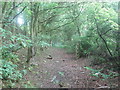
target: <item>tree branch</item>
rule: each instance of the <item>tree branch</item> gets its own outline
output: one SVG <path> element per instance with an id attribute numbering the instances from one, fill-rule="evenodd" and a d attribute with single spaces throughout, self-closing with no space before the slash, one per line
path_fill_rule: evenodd
<path id="1" fill-rule="evenodd" d="M 4 21 L 0 22 L 0 24 L 6 23 L 10 23 L 19 15 L 24 11 L 27 6 L 26 6 L 17 14 L 9 21 Z"/>
<path id="2" fill-rule="evenodd" d="M 20 3 L 16 5 L 17 6 L 12 7 L 8 15 L 10 15 L 15 8 L 16 8 L 21 4 L 23 3 Z"/>
<path id="3" fill-rule="evenodd" d="M 97 32 L 99 36 L 103 41 L 111 57 L 112 56 L 113 56 L 109 48 L 108 47 L 107 43 L 100 33 L 99 30 L 99 26 L 98 26 L 96 18 L 94 16 L 95 23 L 97 28 Z"/>
<path id="4" fill-rule="evenodd" d="M 55 30 L 63 26 L 65 26 L 72 23 L 73 22 L 79 17 L 82 12 L 83 6 L 85 5 L 83 5 L 80 11 L 80 12 L 76 17 L 72 18 L 72 21 L 62 25 L 57 27 L 54 29 L 51 30 Z"/>
<path id="5" fill-rule="evenodd" d="M 10 22 L 10 23 L 19 15 L 24 11 L 27 6 L 26 6 L 17 14 L 16 14 Z"/>

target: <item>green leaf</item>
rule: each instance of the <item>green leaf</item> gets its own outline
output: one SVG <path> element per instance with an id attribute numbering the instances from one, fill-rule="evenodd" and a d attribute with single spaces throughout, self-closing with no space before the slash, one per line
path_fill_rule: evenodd
<path id="1" fill-rule="evenodd" d="M 28 45 L 26 43 L 22 42 L 21 42 L 24 48 L 25 47 Z"/>
<path id="2" fill-rule="evenodd" d="M 62 76 L 64 76 L 64 72 L 57 72 Z"/>
<path id="3" fill-rule="evenodd" d="M 56 78 L 56 76 L 54 76 L 51 81 L 52 83 Z"/>

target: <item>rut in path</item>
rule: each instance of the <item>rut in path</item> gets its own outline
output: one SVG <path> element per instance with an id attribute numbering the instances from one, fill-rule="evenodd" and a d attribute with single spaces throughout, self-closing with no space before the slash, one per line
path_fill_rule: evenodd
<path id="1" fill-rule="evenodd" d="M 37 65 L 37 67 L 33 69 L 33 71 L 28 73 L 27 77 L 36 87 L 41 88 L 58 88 L 62 87 L 71 88 L 92 88 L 97 87 L 96 81 L 92 81 L 91 77 L 89 75 L 89 71 L 85 69 L 84 70 L 84 66 L 88 66 L 89 64 L 89 60 L 85 58 L 81 58 L 77 60 L 75 60 L 75 55 L 73 54 L 68 54 L 64 49 L 54 48 L 50 48 L 45 51 L 46 52 L 39 53 L 32 59 L 30 63 L 33 63 Z M 50 55 L 52 56 L 52 59 L 47 59 L 47 56 Z"/>

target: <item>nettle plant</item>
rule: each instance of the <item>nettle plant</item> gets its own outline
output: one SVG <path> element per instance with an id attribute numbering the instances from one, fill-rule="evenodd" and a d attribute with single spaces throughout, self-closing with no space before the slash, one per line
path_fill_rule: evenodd
<path id="1" fill-rule="evenodd" d="M 20 61 L 16 52 L 22 48 L 24 48 L 32 45 L 31 42 L 31 40 L 27 37 L 23 35 L 19 34 L 13 35 L 12 32 L 9 31 L 4 29 L 0 28 L 0 37 L 2 37 L 2 46 L 0 46 L 0 50 L 1 52 L 0 57 L 2 57 L 2 60 L 1 58 L 0 63 L 2 67 L 0 67 L 0 78 L 3 82 L 7 83 L 5 87 L 14 87 L 16 82 L 20 81 L 22 79 L 23 75 L 23 71 L 26 71 L 24 70 L 21 71 L 17 68 L 19 68 L 18 62 Z"/>

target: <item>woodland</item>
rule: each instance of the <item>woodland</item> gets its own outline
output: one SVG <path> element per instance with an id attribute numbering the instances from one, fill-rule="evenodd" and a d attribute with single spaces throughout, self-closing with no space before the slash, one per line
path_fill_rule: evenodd
<path id="1" fill-rule="evenodd" d="M 120 31 L 119 26 L 120 22 L 119 18 L 120 8 L 120 2 L 0 2 L 0 7 L 1 11 L 0 16 L 0 88 L 118 88 L 119 84 L 120 56 Z"/>

